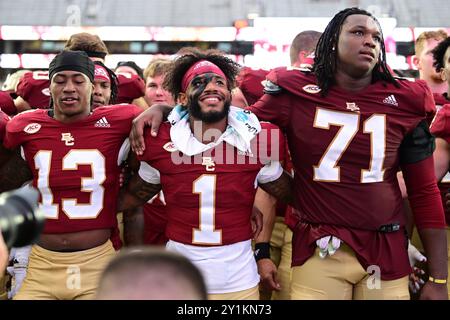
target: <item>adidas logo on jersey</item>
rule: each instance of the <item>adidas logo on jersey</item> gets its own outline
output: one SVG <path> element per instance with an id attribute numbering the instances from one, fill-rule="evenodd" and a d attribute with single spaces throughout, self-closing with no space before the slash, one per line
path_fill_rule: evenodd
<path id="1" fill-rule="evenodd" d="M 398 104 L 396 100 L 394 95 L 390 95 L 384 99 L 383 102 L 383 103 L 388 104 L 395 106 L 398 106 Z"/>
<path id="2" fill-rule="evenodd" d="M 110 125 L 105 117 L 103 117 L 95 123 L 95 127 L 110 127 Z"/>

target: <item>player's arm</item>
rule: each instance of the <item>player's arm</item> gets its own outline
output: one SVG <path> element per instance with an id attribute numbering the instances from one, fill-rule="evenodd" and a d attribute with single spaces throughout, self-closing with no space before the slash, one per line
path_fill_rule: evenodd
<path id="1" fill-rule="evenodd" d="M 122 212 L 124 228 L 123 233 L 125 246 L 143 245 L 144 236 L 144 217 L 142 205 L 138 207 L 129 209 Z M 137 174 L 139 167 L 139 162 L 134 153 L 130 152 L 124 168 L 122 172 L 124 182 L 125 186 L 132 178 L 133 174 Z"/>
<path id="2" fill-rule="evenodd" d="M 166 119 L 174 107 L 169 105 L 155 104 L 143 112 L 133 120 L 133 125 L 130 134 L 130 141 L 132 149 L 135 152 L 139 155 L 143 154 L 145 150 L 145 144 L 143 132 L 145 127 L 147 126 L 151 128 L 151 136 L 156 137 L 160 126 L 164 119 Z"/>
<path id="3" fill-rule="evenodd" d="M 260 282 L 263 288 L 269 291 L 276 290 L 280 290 L 280 285 L 277 278 L 277 268 L 270 258 L 270 241 L 275 221 L 276 213 L 276 204 L 277 202 L 275 198 L 260 188 L 258 188 L 255 198 L 254 205 L 255 209 L 261 211 L 263 218 L 263 227 L 258 236 L 254 238 L 255 244 L 255 258 L 257 262 L 258 270 L 261 279 Z"/>
<path id="4" fill-rule="evenodd" d="M 159 172 L 145 162 L 141 161 L 140 164 L 139 171 L 131 177 L 129 183 L 124 186 L 119 199 L 118 211 L 126 210 L 138 207 L 143 205 L 160 191 L 161 188 Z"/>
<path id="5" fill-rule="evenodd" d="M 26 161 L 20 156 L 19 152 L 11 151 L 7 149 L 3 150 L 9 152 L 10 157 L 6 161 L 0 168 L 0 193 L 18 188 L 22 186 L 26 182 L 33 179 L 32 174 Z"/>
<path id="6" fill-rule="evenodd" d="M 293 192 L 292 194 L 293 186 L 293 179 L 291 175 L 287 172 L 283 171 L 279 178 L 273 181 L 266 182 L 262 183 L 259 183 L 259 186 L 265 191 L 279 200 L 289 205 L 293 206 Z"/>
<path id="7" fill-rule="evenodd" d="M 30 110 L 31 108 L 30 104 L 20 96 L 18 96 L 14 101 L 15 107 L 16 105 L 17 113 L 19 113 L 23 111 Z"/>
<path id="8" fill-rule="evenodd" d="M 432 155 L 434 150 L 435 142 L 434 138 L 429 131 L 428 126 L 424 120 L 413 131 L 413 132 L 405 137 L 400 148 L 400 161 L 411 207 L 413 212 L 416 225 L 421 239 L 425 249 L 425 254 L 428 260 L 429 273 L 432 278 L 441 280 L 446 282 L 447 276 L 447 251 L 446 226 L 444 213 L 436 180 L 433 159 Z M 447 287 L 446 283 L 439 283 L 428 281 L 423 288 L 421 296 L 422 299 L 447 299 Z"/>
<path id="9" fill-rule="evenodd" d="M 435 167 L 435 174 L 438 182 L 441 181 L 448 171 L 450 162 L 450 145 L 444 139 L 437 137 L 436 140 L 436 148 L 433 154 L 433 156 Z"/>

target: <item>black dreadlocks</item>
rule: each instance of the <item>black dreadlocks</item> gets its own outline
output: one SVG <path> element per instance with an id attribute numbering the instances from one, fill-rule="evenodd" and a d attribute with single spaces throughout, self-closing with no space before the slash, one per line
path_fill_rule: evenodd
<path id="1" fill-rule="evenodd" d="M 201 51 L 195 48 L 189 48 L 183 55 L 177 58 L 170 67 L 165 77 L 163 87 L 171 93 L 176 100 L 182 89 L 181 86 L 183 77 L 187 71 L 192 65 L 201 60 L 206 60 L 218 66 L 226 76 L 228 89 L 231 91 L 235 86 L 235 79 L 240 69 L 240 65 L 228 58 L 221 52 L 217 50 L 211 50 Z"/>
<path id="2" fill-rule="evenodd" d="M 434 61 L 433 64 L 437 72 L 441 72 L 441 71 L 445 66 L 445 64 L 444 57 L 448 47 L 450 47 L 450 37 L 447 37 L 447 38 L 441 41 L 432 51 Z"/>
<path id="3" fill-rule="evenodd" d="M 318 85 L 321 89 L 321 95 L 326 96 L 330 88 L 335 82 L 334 77 L 336 70 L 338 56 L 337 53 L 338 41 L 342 26 L 346 18 L 351 15 L 358 14 L 366 15 L 373 18 L 380 28 L 381 29 L 379 22 L 373 15 L 366 11 L 355 7 L 342 10 L 336 14 L 327 26 L 324 32 L 320 38 L 317 45 L 315 55 L 313 71 L 317 78 Z M 397 86 L 398 85 L 395 79 L 390 73 L 386 63 L 386 56 L 383 36 L 381 34 L 381 55 L 372 72 L 372 82 L 379 80 L 381 80 L 392 83 Z"/>
<path id="4" fill-rule="evenodd" d="M 109 76 L 111 80 L 111 95 L 110 100 L 108 104 L 111 105 L 115 104 L 116 101 L 118 96 L 118 79 L 116 74 L 112 70 L 107 67 L 100 61 L 94 61 L 94 65 L 95 64 L 102 66 L 107 71 Z"/>

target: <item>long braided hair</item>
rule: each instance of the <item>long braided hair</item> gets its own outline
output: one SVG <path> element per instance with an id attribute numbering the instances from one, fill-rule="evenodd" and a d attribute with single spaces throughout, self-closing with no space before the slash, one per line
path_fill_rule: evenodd
<path id="1" fill-rule="evenodd" d="M 374 19 L 381 31 L 381 27 L 378 21 L 373 15 L 366 11 L 355 7 L 342 10 L 335 15 L 326 28 L 319 40 L 316 48 L 313 71 L 315 74 L 317 79 L 318 85 L 321 89 L 321 95 L 326 96 L 331 87 L 335 82 L 334 78 L 336 71 L 338 58 L 337 51 L 338 41 L 342 26 L 346 18 L 351 15 L 358 14 L 366 15 Z M 382 80 L 393 84 L 399 86 L 395 79 L 391 74 L 386 63 L 386 55 L 383 35 L 381 33 L 380 54 L 381 52 L 379 59 L 372 72 L 372 83 L 378 80 Z"/>

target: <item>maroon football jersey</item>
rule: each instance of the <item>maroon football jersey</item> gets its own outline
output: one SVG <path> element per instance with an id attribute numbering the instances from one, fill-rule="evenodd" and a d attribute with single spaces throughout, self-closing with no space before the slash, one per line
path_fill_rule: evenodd
<path id="1" fill-rule="evenodd" d="M 437 110 L 439 110 L 446 104 L 450 104 L 450 100 L 448 98 L 447 93 L 440 94 L 438 93 L 433 93 L 433 96 Z"/>
<path id="2" fill-rule="evenodd" d="M 440 110 L 437 114 L 433 123 L 431 127 L 431 132 L 437 137 L 444 139 L 448 143 L 450 143 L 450 104 L 443 104 Z M 449 192 L 450 184 L 450 173 L 447 173 L 438 184 L 441 194 L 444 209 L 446 217 L 446 222 L 450 227 L 450 210 L 447 208 L 445 195 Z"/>
<path id="3" fill-rule="evenodd" d="M 238 85 L 246 99 L 248 104 L 250 105 L 254 103 L 264 94 L 263 90 L 263 86 L 261 82 L 265 80 L 266 76 L 269 72 L 265 70 L 259 69 L 255 70 L 244 66 L 240 72 L 237 78 Z"/>
<path id="4" fill-rule="evenodd" d="M 143 80 L 137 75 L 132 74 L 130 73 L 124 72 L 117 74 L 118 80 L 118 95 L 116 103 L 118 104 L 123 103 L 131 103 L 135 99 L 145 96 L 145 84 Z"/>
<path id="5" fill-rule="evenodd" d="M 1 143 L 4 139 L 6 131 L 6 126 L 9 120 L 10 120 L 9 116 L 2 111 L 0 109 L 0 141 Z"/>
<path id="6" fill-rule="evenodd" d="M 165 207 L 165 202 L 161 201 L 162 194 L 161 192 L 153 198 L 150 203 L 148 203 L 143 206 L 144 224 L 144 244 L 152 244 L 161 245 L 165 244 L 168 240 L 165 235 L 165 231 L 167 223 L 167 215 Z"/>
<path id="7" fill-rule="evenodd" d="M 37 187 L 41 194 L 40 207 L 44 212 L 47 219 L 43 233 L 65 233 L 96 229 L 115 227 L 117 223 L 116 216 L 116 205 L 119 187 L 119 152 L 131 129 L 131 121 L 142 110 L 136 106 L 130 105 L 119 108 L 106 106 L 95 109 L 92 114 L 81 120 L 70 124 L 64 124 L 49 116 L 48 111 L 40 109 L 22 113 L 13 118 L 8 124 L 4 144 L 8 149 L 22 146 L 26 160 L 33 174 L 33 186 Z"/>
<path id="8" fill-rule="evenodd" d="M 17 113 L 17 109 L 15 106 L 14 101 L 9 92 L 5 91 L 0 91 L 0 110 L 8 115 L 13 115 Z"/>
<path id="9" fill-rule="evenodd" d="M 243 153 L 226 143 L 222 143 L 214 148 L 197 155 L 189 157 L 174 149 L 170 136 L 170 123 L 163 123 L 156 139 L 146 135 L 146 145 L 145 154 L 139 159 L 147 162 L 160 172 L 160 178 L 165 200 L 168 219 L 166 234 L 169 239 L 186 244 L 204 246 L 225 245 L 251 239 L 252 233 L 250 220 L 256 189 L 256 178 L 260 170 L 270 157 L 279 160 L 280 150 L 284 144 L 283 137 L 277 128 L 270 124 L 262 124 L 262 130 L 252 141 L 252 155 Z M 278 143 L 273 143 L 276 138 Z"/>
<path id="10" fill-rule="evenodd" d="M 50 98 L 50 92 L 49 87 L 50 83 L 47 71 L 35 71 L 24 74 L 17 86 L 16 92 L 18 96 L 22 97 L 32 108 L 39 108 L 44 109 L 49 108 Z"/>
<path id="11" fill-rule="evenodd" d="M 354 248 L 363 267 L 373 264 L 381 265 L 383 279 L 395 278 L 406 274 L 410 271 L 406 249 L 406 238 L 402 232 L 382 233 L 377 231 L 381 226 L 399 223 L 402 227 L 405 222 L 401 196 L 396 177 L 399 166 L 399 148 L 405 136 L 416 127 L 418 123 L 435 112 L 435 107 L 431 92 L 423 81 L 412 82 L 405 80 L 398 80 L 399 87 L 379 81 L 358 92 L 347 92 L 336 86 L 332 87 L 326 97 L 321 97 L 314 74 L 277 67 L 266 78 L 284 89 L 279 94 L 265 95 L 251 108 L 260 119 L 271 121 L 283 128 L 286 132 L 294 167 L 295 197 L 301 218 L 307 224 L 298 230 L 294 250 L 294 265 L 302 264 L 314 251 L 316 239 L 328 234 L 335 235 Z"/>

